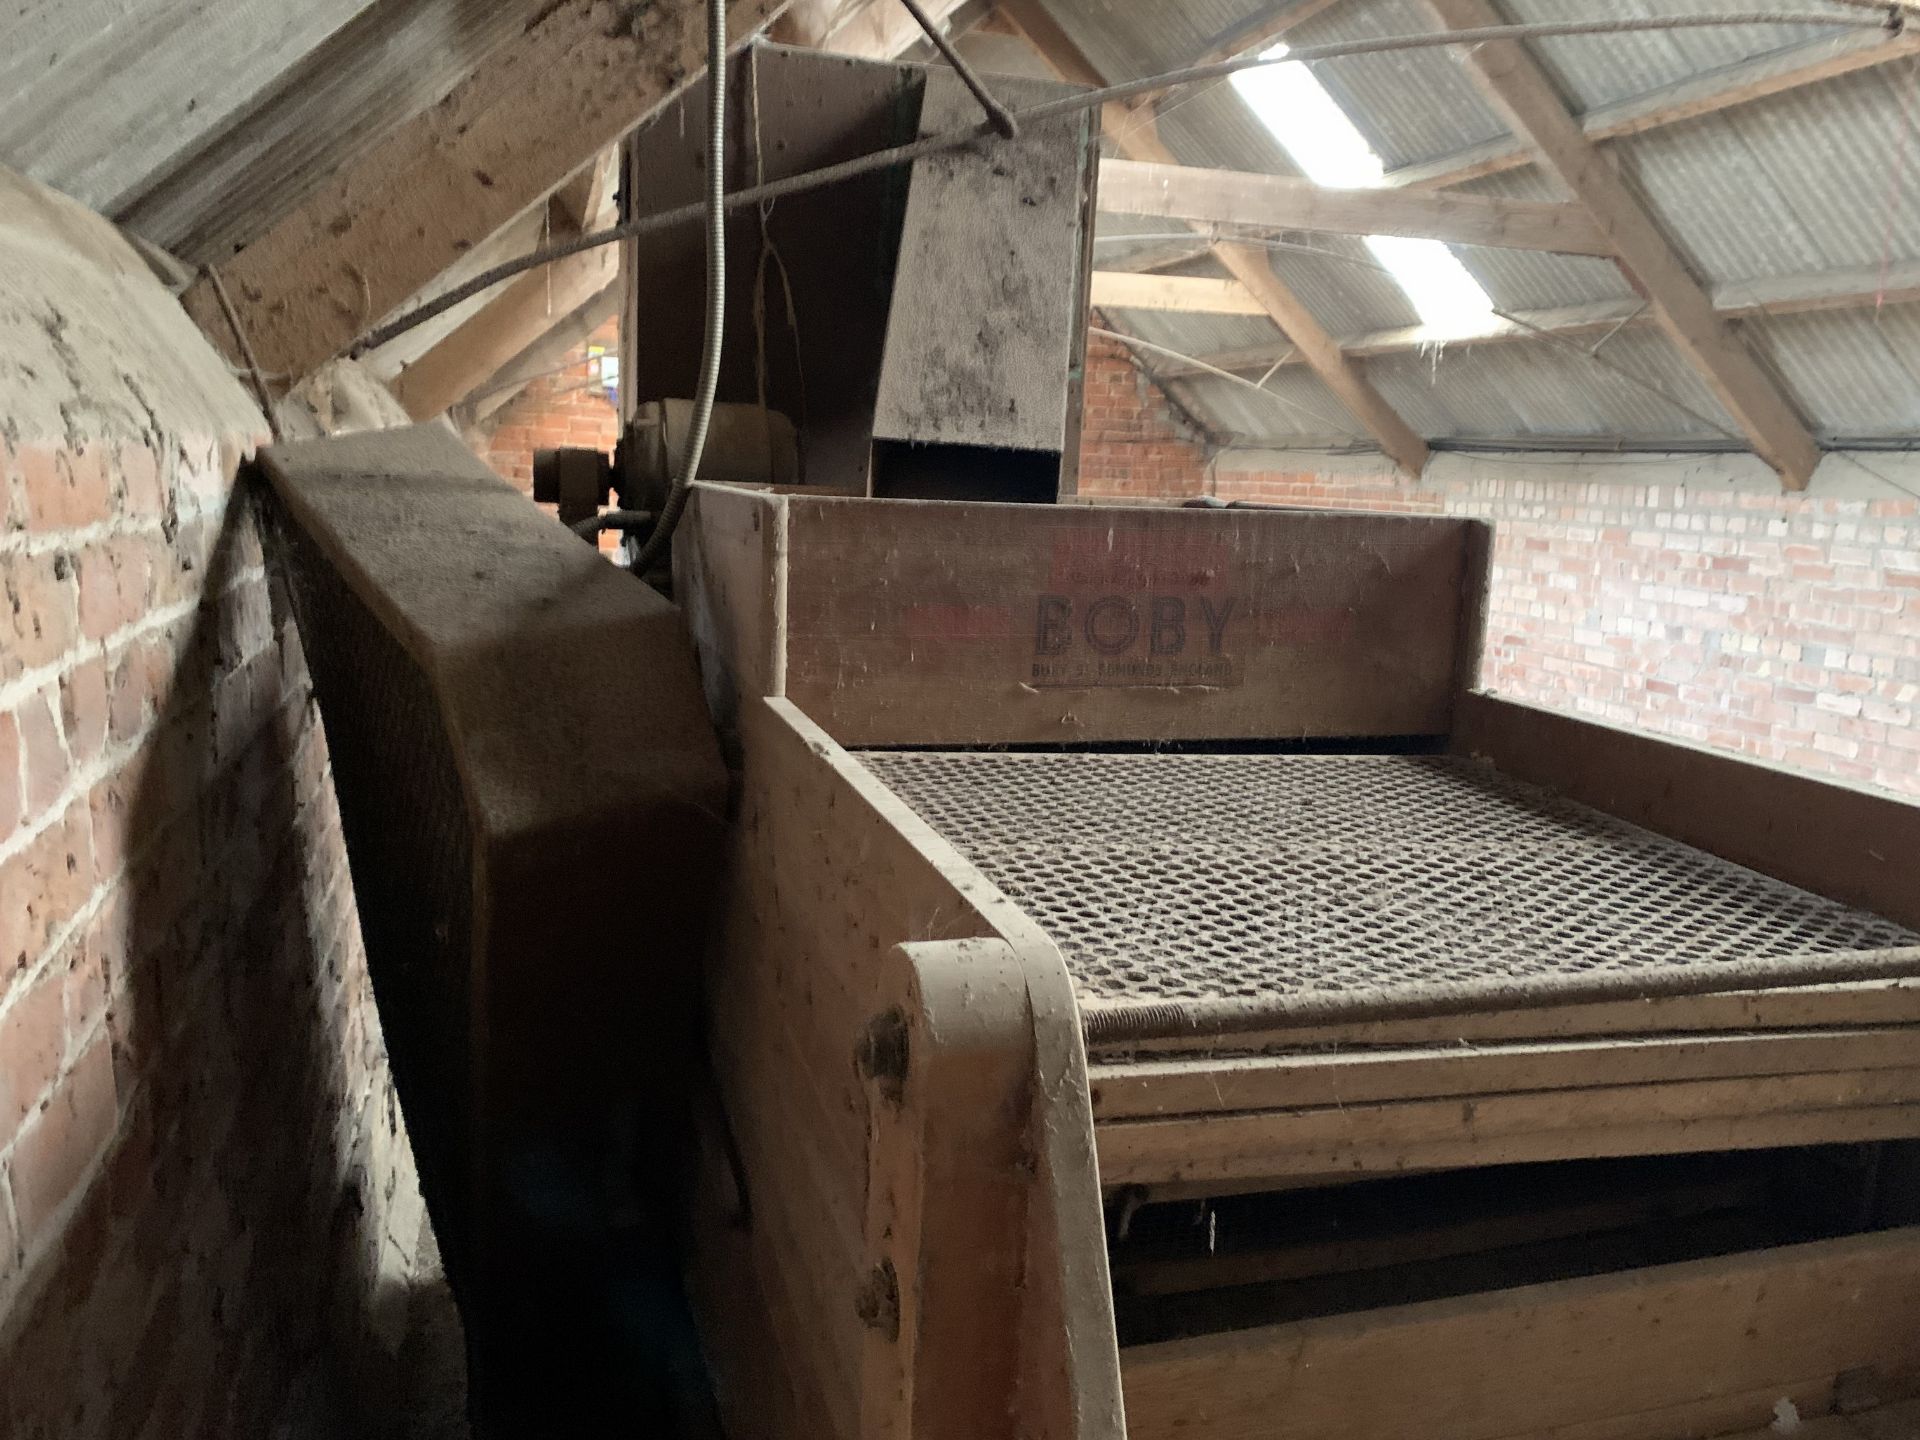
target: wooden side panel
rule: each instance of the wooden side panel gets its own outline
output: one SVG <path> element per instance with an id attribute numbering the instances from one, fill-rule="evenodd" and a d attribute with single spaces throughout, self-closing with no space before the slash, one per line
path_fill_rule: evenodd
<path id="1" fill-rule="evenodd" d="M 785 662 L 784 575 L 786 500 L 780 495 L 728 486 L 696 484 L 673 547 L 674 584 L 692 635 L 710 714 L 723 733 L 737 729 L 741 703 L 782 694 Z"/>
<path id="2" fill-rule="evenodd" d="M 745 1240 L 713 1234 L 699 1264 L 704 1330 L 712 1338 L 770 1333 L 774 1356 L 719 1356 L 723 1406 L 737 1434 L 803 1437 L 1012 1434 L 1093 1440 L 1119 1435 L 1119 1384 L 1082 1054 L 1064 964 L 1015 909 L 873 777 L 787 701 L 765 698 L 742 707 L 743 776 L 728 933 L 711 970 L 712 1047 L 721 1100 L 745 1173 L 750 1232 Z M 913 1066 L 898 1087 L 868 1041 L 874 1020 L 891 1012 L 901 1017 Z M 723 1313 L 744 1298 L 723 1278 L 744 1268 L 771 1323 L 756 1333 Z M 1037 1355 L 1048 1365 L 1043 1384 L 1030 1376 Z"/>
<path id="3" fill-rule="evenodd" d="M 1136 1440 L 1200 1434 L 1211 1440 L 1377 1440 L 1384 1436 L 1420 1436 L 1424 1440 L 1497 1440 L 1526 1436 L 1605 1436 L 1612 1440 L 1675 1440 L 1765 1423 L 1780 1395 L 1831 1396 L 1834 1379 L 1844 1370 L 1870 1366 L 1889 1376 L 1912 1376 L 1920 1362 L 1920 1231 L 1903 1230 L 1133 1348 L 1123 1353 L 1129 1433 Z"/>
<path id="4" fill-rule="evenodd" d="M 1469 521 L 1311 512 L 956 505 L 914 501 L 852 501 L 793 496 L 790 500 L 786 693 L 844 745 L 1443 735 L 1451 725 L 1471 537 Z"/>
<path id="5" fill-rule="evenodd" d="M 721 1100 L 744 1165 L 751 1222 L 751 1263 L 765 1302 L 774 1309 L 778 1368 L 805 1424 L 795 1435 L 852 1437 L 859 1429 L 868 1114 L 855 1059 L 862 1033 L 887 996 L 883 961 L 902 941 L 952 939 L 991 933 L 973 906 L 902 834 L 850 761 L 781 702 L 758 700 L 741 710 L 744 765 L 726 938 L 710 971 L 711 1047 Z M 736 1434 L 762 1434 L 775 1407 L 765 1395 L 734 1392 L 721 1397 Z M 724 1313 L 701 1317 L 708 1334 L 726 1334 Z"/>
<path id="6" fill-rule="evenodd" d="M 1920 927 L 1920 805 L 1667 740 L 1576 719 L 1478 692 L 1462 696 L 1452 742 L 1454 750 L 1486 758 L 1502 771 L 1811 891 L 1867 908 L 1910 926 Z"/>

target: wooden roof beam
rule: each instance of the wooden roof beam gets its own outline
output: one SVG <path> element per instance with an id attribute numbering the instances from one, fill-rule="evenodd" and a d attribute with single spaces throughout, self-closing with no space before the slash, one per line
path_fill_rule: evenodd
<path id="1" fill-rule="evenodd" d="M 622 24 L 610 26 L 608 8 L 596 0 L 563 0 L 520 37 L 489 57 L 443 101 L 397 129 L 219 268 L 265 371 L 302 377 L 401 306 L 464 254 L 545 198 L 704 70 L 703 0 L 656 0 Z M 238 348 L 204 279 L 183 298 L 204 331 L 231 356 Z M 736 42 L 750 36 L 779 12 L 785 0 L 732 0 L 729 23 Z"/>
<path id="2" fill-rule="evenodd" d="M 1851 33 L 1812 42 L 1700 75 L 1661 89 L 1585 113 L 1578 122 L 1589 141 L 1613 140 L 1697 118 L 1920 53 L 1920 33 L 1911 28 L 1899 37 L 1876 31 Z M 1385 185 L 1400 188 L 1438 188 L 1529 166 L 1535 161 L 1532 150 L 1509 136 L 1434 159 L 1386 172 Z"/>
<path id="3" fill-rule="evenodd" d="M 1714 311 L 1712 304 L 1646 209 L 1574 119 L 1543 70 L 1521 43 L 1506 40 L 1474 46 L 1459 58 L 1494 107 L 1504 115 L 1516 135 L 1533 145 L 1541 164 L 1561 181 L 1611 238 L 1619 262 L 1652 305 L 1658 322 L 1734 419 L 1757 453 L 1780 474 L 1787 489 L 1804 489 L 1819 459 L 1818 446 L 1782 391 Z M 1427 9 L 1447 29 L 1462 29 L 1502 24 L 1505 18 L 1486 0 L 1424 0 Z"/>
<path id="4" fill-rule="evenodd" d="M 1264 252 L 1238 243 L 1215 243 L 1212 252 L 1308 359 L 1318 377 L 1343 403 L 1398 467 L 1415 478 L 1423 471 L 1429 451 L 1424 441 L 1398 416 L 1301 301 L 1275 276 Z M 1105 77 L 1052 17 L 1041 0 L 1000 0 L 1000 12 L 1063 79 L 1096 86 L 1106 83 Z M 1179 162 L 1160 138 L 1150 115 L 1109 104 L 1101 114 L 1107 136 L 1128 159 L 1175 166 Z"/>
<path id="5" fill-rule="evenodd" d="M 1722 287 L 1711 294 L 1716 312 L 1726 320 L 1863 309 L 1920 301 L 1920 263 L 1903 261 L 1881 274 L 1878 267 L 1792 275 Z M 1339 338 L 1342 350 L 1351 356 L 1370 357 L 1409 353 L 1438 345 L 1450 349 L 1559 336 L 1593 335 L 1653 322 L 1651 307 L 1644 300 L 1623 299 L 1513 313 L 1513 320 L 1498 319 L 1487 329 L 1466 334 L 1442 334 L 1427 326 L 1393 327 Z M 1188 278 L 1100 271 L 1094 275 L 1094 293 L 1114 308 L 1183 310 L 1196 313 L 1245 314 L 1252 303 L 1250 296 L 1179 289 L 1160 294 L 1140 282 L 1187 286 Z M 1240 374 L 1303 363 L 1290 345 L 1279 344 L 1224 351 L 1196 357 L 1204 366 Z M 1193 378 L 1207 372 L 1200 366 L 1154 366 L 1156 377 L 1167 379 Z"/>
<path id="6" fill-rule="evenodd" d="M 1611 242 L 1583 207 L 1573 204 L 1377 189 L 1335 189 L 1299 177 L 1164 164 L 1112 158 L 1102 161 L 1097 205 L 1103 213 L 1177 219 L 1215 224 L 1360 236 L 1386 235 L 1585 256 L 1611 256 Z"/>
<path id="7" fill-rule="evenodd" d="M 1233 26 L 1222 32 L 1202 51 L 1186 63 L 1193 65 L 1211 64 L 1268 47 L 1284 38 L 1287 32 L 1326 11 L 1341 0 L 1273 0 Z"/>

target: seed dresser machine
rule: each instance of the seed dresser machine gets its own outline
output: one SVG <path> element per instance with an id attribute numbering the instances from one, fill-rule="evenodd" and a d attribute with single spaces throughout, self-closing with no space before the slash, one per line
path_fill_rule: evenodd
<path id="1" fill-rule="evenodd" d="M 473 1338 L 476 1394 L 492 1396 L 599 1283 L 594 1241 L 627 1225 L 684 1272 L 719 1418 L 735 1440 L 1026 1436 L 1062 1440 L 1684 1440 L 1901 1398 L 1920 1366 L 1920 809 L 1475 691 L 1488 567 L 1485 526 L 1443 517 L 1071 504 L 1094 148 L 1085 125 L 1065 125 L 735 215 L 717 465 L 674 537 L 670 608 L 427 431 L 278 450 L 266 462 L 330 738 L 385 1025 L 432 1207 Z M 731 185 L 778 177 L 967 120 L 970 102 L 947 73 L 759 49 L 736 61 Z M 698 348 L 698 233 L 653 234 L 628 255 L 627 441 L 613 460 L 549 459 L 541 492 L 574 507 L 654 508 Z M 661 210 L 698 195 L 698 88 L 629 143 L 627 206 Z M 622 1200 L 573 1224 L 526 1197 L 529 1156 L 576 1178 L 612 1153 Z M 437 814 L 382 820 L 377 804 L 410 774 L 434 777 Z M 618 1365 L 680 1373 L 645 1327 L 610 1341 Z M 353 643 L 400 675 L 399 703 L 366 691 Z M 411 866 L 441 888 L 436 911 L 382 872 Z M 429 562 L 392 535 L 438 513 Z M 395 761 L 377 727 L 426 735 Z M 1001 81 L 1015 104 L 1054 87 Z"/>

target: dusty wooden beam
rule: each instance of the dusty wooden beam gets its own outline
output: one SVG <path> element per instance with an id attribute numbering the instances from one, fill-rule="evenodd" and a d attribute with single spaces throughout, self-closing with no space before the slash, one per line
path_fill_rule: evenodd
<path id="1" fill-rule="evenodd" d="M 1588 112 L 1580 117 L 1580 127 L 1589 140 L 1602 141 L 1637 134 L 1718 112 L 1920 53 L 1920 32 L 1894 36 L 1881 32 L 1852 33 L 1812 42 L 1692 77 L 1679 83 Z M 1386 173 L 1388 187 L 1442 187 L 1531 165 L 1535 159 L 1531 148 L 1507 136 L 1477 146 Z"/>
<path id="2" fill-rule="evenodd" d="M 1612 255 L 1610 241 L 1583 206 L 1558 202 L 1518 201 L 1485 196 L 1368 189 L 1334 189 L 1297 177 L 1108 158 L 1100 168 L 1099 209 L 1106 213 L 1346 235 L 1386 235 L 1433 239 L 1447 242 L 1590 256 Z"/>
<path id="3" fill-rule="evenodd" d="M 1268 311 L 1237 278 L 1170 276 L 1114 271 L 1095 271 L 1092 277 L 1090 302 L 1094 307 L 1224 315 L 1264 315 Z"/>
<path id="4" fill-rule="evenodd" d="M 1328 10 L 1341 0 L 1275 0 L 1217 36 L 1210 45 L 1188 63 L 1196 65 L 1213 63 L 1265 48 L 1282 39 L 1288 31 Z"/>
<path id="5" fill-rule="evenodd" d="M 1220 243 L 1213 252 L 1237 280 L 1253 295 L 1305 358 L 1307 364 L 1402 470 L 1415 477 L 1421 473 L 1428 457 L 1428 446 L 1381 396 L 1349 356 L 1273 272 L 1265 250 L 1243 244 Z"/>
<path id="6" fill-rule="evenodd" d="M 1320 380 L 1336 395 L 1400 469 L 1416 477 L 1422 472 L 1429 448 L 1393 410 L 1304 305 L 1273 272 L 1264 252 L 1241 244 L 1215 243 L 1213 253 L 1305 356 Z M 1000 12 L 1063 79 L 1097 86 L 1105 83 L 1105 77 L 1038 0 L 1001 0 Z M 1102 112 L 1103 130 L 1127 159 L 1177 166 L 1178 160 L 1159 137 L 1151 115 L 1109 104 Z"/>
<path id="7" fill-rule="evenodd" d="M 1728 320 L 1869 308 L 1920 301 L 1920 263 L 1902 261 L 1883 272 L 1877 266 L 1789 275 L 1715 288 L 1711 296 L 1716 313 Z M 1425 325 L 1388 328 L 1340 337 L 1341 348 L 1349 355 L 1368 357 L 1404 353 L 1436 346 L 1459 348 L 1552 336 L 1570 337 L 1653 323 L 1650 303 L 1636 298 L 1515 312 L 1511 319 L 1498 317 L 1484 330 L 1447 333 Z M 1155 304 L 1156 293 L 1148 289 L 1127 287 L 1142 279 L 1182 279 L 1100 271 L 1093 275 L 1094 293 L 1124 296 L 1107 303 L 1145 309 L 1161 308 L 1216 313 L 1245 313 L 1237 308 L 1213 310 L 1201 301 L 1200 292 L 1172 291 L 1173 304 Z M 1273 366 L 1303 363 L 1291 345 L 1277 344 L 1224 351 L 1196 357 L 1210 367 L 1237 373 L 1262 372 Z M 1205 373 L 1199 366 L 1152 366 L 1157 378 L 1189 378 Z"/>
<path id="8" fill-rule="evenodd" d="M 1702 377 L 1760 455 L 1791 489 L 1804 489 L 1820 457 L 1813 438 L 1784 395 L 1747 348 L 1716 315 L 1711 302 L 1645 208 L 1569 112 L 1544 71 L 1520 42 L 1506 41 L 1474 46 L 1459 59 L 1497 110 L 1610 236 L 1618 259 L 1651 302 L 1662 328 Z M 1425 0 L 1426 7 L 1445 28 L 1461 29 L 1502 24 L 1505 18 L 1486 0 Z"/>
<path id="9" fill-rule="evenodd" d="M 619 153 L 617 145 L 603 151 L 555 191 L 550 202 L 556 224 L 565 224 L 576 234 L 589 232 L 610 218 Z"/>
<path id="10" fill-rule="evenodd" d="M 587 299 L 470 392 L 461 407 L 471 422 L 483 422 L 533 381 L 563 369 L 570 355 L 619 312 L 622 288 L 618 280 Z"/>
<path id="11" fill-rule="evenodd" d="M 865 3 L 843 4 L 832 17 L 818 39 L 808 42 L 810 46 L 832 53 L 875 59 L 897 58 L 925 35 L 913 17 L 895 0 L 869 0 Z M 959 7 L 961 0 L 923 0 L 922 8 L 938 23 Z"/>
<path id="12" fill-rule="evenodd" d="M 1149 273 L 1204 257 L 1210 252 L 1212 241 L 1204 236 L 1196 235 L 1191 238 L 1150 243 L 1144 248 L 1125 255 L 1112 254 L 1100 262 L 1101 270 L 1095 273 Z"/>
<path id="13" fill-rule="evenodd" d="M 703 71 L 705 49 L 702 0 L 660 0 L 615 16 L 597 0 L 564 0 L 521 36 L 484 61 L 445 101 L 407 122 L 219 268 L 265 370 L 298 377 L 342 350 L 466 252 L 537 203 Z M 185 295 L 187 306 L 214 342 L 231 353 L 235 344 L 204 279 Z M 732 34 L 742 40 L 777 14 L 784 0 L 735 0 L 730 9 Z"/>
<path id="14" fill-rule="evenodd" d="M 617 248 L 603 245 L 518 277 L 491 303 L 406 368 L 389 387 L 413 420 L 429 420 L 459 402 L 560 320 L 618 279 Z"/>

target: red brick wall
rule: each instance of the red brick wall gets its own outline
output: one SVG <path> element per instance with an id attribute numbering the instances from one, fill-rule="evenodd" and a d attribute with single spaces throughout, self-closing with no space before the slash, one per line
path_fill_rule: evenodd
<path id="1" fill-rule="evenodd" d="M 1495 522 L 1492 592 L 1482 684 L 1516 698 L 1911 795 L 1920 791 L 1920 500 L 1786 495 L 1770 484 L 1736 488 L 1713 478 L 1679 481 L 1647 466 L 1652 484 L 1556 480 L 1551 466 L 1449 456 L 1423 483 L 1221 465 L 1213 477 L 1219 497 L 1305 505 L 1470 515 Z"/>
<path id="2" fill-rule="evenodd" d="M 1207 458 L 1202 438 L 1181 413 L 1132 361 L 1125 345 L 1098 334 L 1088 336 L 1078 491 L 1083 498 L 1154 499 L 1205 494 Z"/>
<path id="3" fill-rule="evenodd" d="M 297 637 L 272 600 L 248 500 L 234 488 L 240 457 L 264 438 L 259 413 L 176 304 L 102 220 L 0 173 L 0 269 L 17 283 L 0 301 L 0 350 L 15 362 L 0 381 L 0 593 L 0 1005 L 0 1435 L 266 1435 L 296 1379 L 326 1354 L 355 1365 L 377 1283 L 402 1274 L 419 1228 L 419 1205 L 371 1001 L 328 775 Z"/>
<path id="4" fill-rule="evenodd" d="M 1499 457 L 1439 456 L 1419 485 L 1384 476 L 1374 465 L 1329 462 L 1318 469 L 1265 468 L 1257 456 L 1208 456 L 1181 438 L 1174 410 L 1111 343 L 1092 337 L 1081 489 L 1084 497 L 1177 500 L 1199 495 L 1306 506 L 1453 514 L 1495 521 L 1496 539 L 1483 685 L 1527 701 L 1910 795 L 1920 793 L 1920 500 L 1893 494 L 1787 496 L 1765 480 L 1729 484 L 1734 462 L 1642 463 L 1644 483 L 1568 478 L 1566 467 Z"/>
<path id="5" fill-rule="evenodd" d="M 611 451 L 619 437 L 619 417 L 601 385 L 590 377 L 587 368 L 587 345 L 602 346 L 609 354 L 617 354 L 617 320 L 610 320 L 566 357 L 557 373 L 535 380 L 492 416 L 477 436 L 469 437 L 478 453 L 498 473 L 530 493 L 532 481 L 532 458 L 534 450 L 575 446 Z"/>

